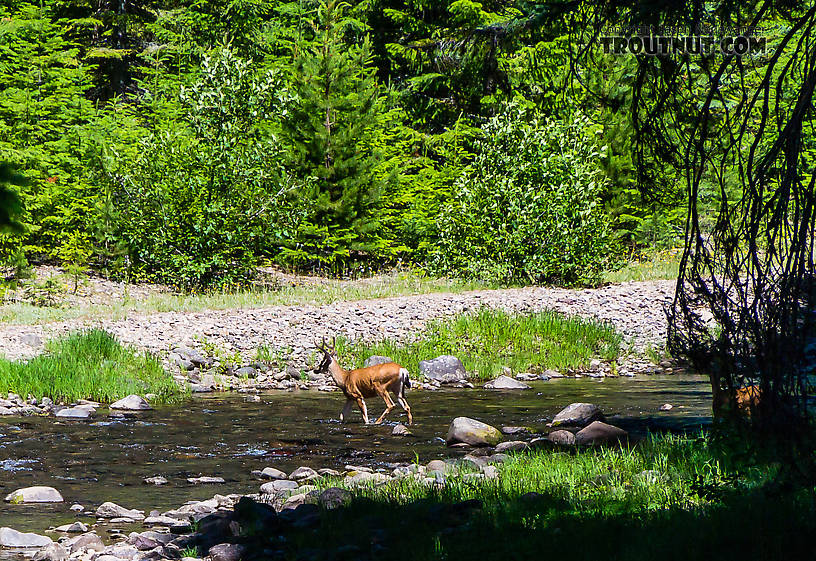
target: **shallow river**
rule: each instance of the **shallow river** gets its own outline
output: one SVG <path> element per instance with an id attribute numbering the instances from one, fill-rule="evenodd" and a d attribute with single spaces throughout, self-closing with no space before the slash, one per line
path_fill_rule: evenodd
<path id="1" fill-rule="evenodd" d="M 598 379 L 564 379 L 535 383 L 533 390 L 509 392 L 470 390 L 413 391 L 407 394 L 415 418 L 414 438 L 391 437 L 392 426 L 405 417 L 394 410 L 384 426 L 364 426 L 356 409 L 351 423 L 341 424 L 336 420 L 344 401 L 341 393 L 278 392 L 261 395 L 261 402 L 250 402 L 240 394 L 213 394 L 193 399 L 182 407 L 168 407 L 137 414 L 109 416 L 106 410 L 100 410 L 93 421 L 63 421 L 52 418 L 0 417 L 0 498 L 17 488 L 35 485 L 54 486 L 64 495 L 65 503 L 54 505 L 12 505 L 0 502 L 0 525 L 23 531 L 43 532 L 47 527 L 76 520 L 68 507 L 76 501 L 91 509 L 108 499 L 128 508 L 165 511 L 192 499 L 201 500 L 220 494 L 257 492 L 260 484 L 249 472 L 271 465 L 287 471 L 300 466 L 341 468 L 348 463 L 387 467 L 390 462 L 413 461 L 416 454 L 423 462 L 457 453 L 446 449 L 442 440 L 453 416 L 470 416 L 497 426 L 520 425 L 539 431 L 563 407 L 576 400 L 597 403 L 611 422 L 639 435 L 649 430 L 693 430 L 710 423 L 710 392 L 707 380 L 699 375 L 672 375 Z M 187 483 L 186 477 L 223 476 L 226 484 L 200 486 Z M 162 474 L 170 483 L 161 487 L 144 485 L 142 479 Z M 383 404 L 371 398 L 368 411 L 376 418 Z M 658 411 L 665 402 L 676 406 L 669 412 Z"/>

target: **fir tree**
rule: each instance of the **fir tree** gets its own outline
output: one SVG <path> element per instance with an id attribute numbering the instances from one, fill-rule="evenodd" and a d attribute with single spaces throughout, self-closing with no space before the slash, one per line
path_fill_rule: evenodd
<path id="1" fill-rule="evenodd" d="M 292 67 L 292 84 L 293 102 L 282 124 L 284 135 L 289 145 L 289 166 L 294 175 L 305 180 L 306 185 L 297 195 L 310 203 L 311 215 L 301 221 L 293 243 L 287 243 L 280 259 L 298 267 L 309 264 L 339 272 L 355 257 L 376 252 L 379 247 L 376 233 L 379 223 L 371 211 L 383 185 L 375 170 L 382 160 L 374 146 L 383 112 L 367 40 L 357 45 L 344 45 L 343 35 L 347 22 L 343 13 L 347 5 L 330 0 L 320 4 L 313 24 L 314 38 L 296 51 Z"/>

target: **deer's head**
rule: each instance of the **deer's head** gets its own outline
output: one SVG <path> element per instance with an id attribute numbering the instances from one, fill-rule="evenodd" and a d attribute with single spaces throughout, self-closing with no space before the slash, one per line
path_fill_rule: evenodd
<path id="1" fill-rule="evenodd" d="M 323 353 L 323 355 L 320 363 L 314 372 L 320 374 L 324 374 L 328 372 L 330 366 L 333 361 L 338 361 L 338 356 L 335 347 L 336 338 L 333 337 L 330 346 L 323 337 L 321 344 L 316 345 L 317 349 Z"/>

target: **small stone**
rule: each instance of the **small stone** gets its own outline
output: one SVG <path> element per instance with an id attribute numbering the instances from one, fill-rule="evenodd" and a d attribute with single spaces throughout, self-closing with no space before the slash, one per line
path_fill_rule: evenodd
<path id="1" fill-rule="evenodd" d="M 364 466 L 346 465 L 345 464 L 344 469 L 349 472 L 358 472 L 373 473 L 373 469 Z"/>
<path id="2" fill-rule="evenodd" d="M 484 385 L 484 389 L 503 390 L 509 390 L 530 389 L 529 385 L 508 376 L 502 375 Z"/>
<path id="3" fill-rule="evenodd" d="M 289 474 L 289 479 L 295 481 L 308 480 L 313 479 L 319 477 L 316 471 L 309 467 L 301 466 Z"/>
<path id="4" fill-rule="evenodd" d="M 100 552 L 104 550 L 104 545 L 101 539 L 97 534 L 91 532 L 75 537 L 63 542 L 63 544 L 70 552 L 73 555 L 83 550 Z"/>
<path id="5" fill-rule="evenodd" d="M 187 482 L 194 484 L 218 484 L 225 483 L 225 479 L 221 477 L 201 476 L 202 477 L 191 478 L 187 478 Z"/>
<path id="6" fill-rule="evenodd" d="M 80 504 L 73 504 L 70 508 L 71 511 L 78 513 L 84 511 L 84 506 Z"/>
<path id="7" fill-rule="evenodd" d="M 554 444 L 561 446 L 571 446 L 575 444 L 575 436 L 572 432 L 565 430 L 557 430 L 553 431 L 547 435 L 547 439 Z"/>
<path id="8" fill-rule="evenodd" d="M 140 396 L 132 394 L 115 402 L 110 405 L 110 409 L 128 410 L 133 411 L 148 410 L 152 409 L 145 399 Z"/>
<path id="9" fill-rule="evenodd" d="M 98 518 L 109 518 L 113 519 L 122 518 L 126 518 L 134 520 L 144 520 L 144 516 L 143 511 L 126 509 L 112 502 L 105 502 L 97 508 L 95 513 Z"/>
<path id="10" fill-rule="evenodd" d="M 486 465 L 482 467 L 482 472 L 487 479 L 495 479 L 499 477 L 499 469 L 492 465 Z"/>
<path id="11" fill-rule="evenodd" d="M 507 442 L 502 442 L 496 445 L 495 450 L 497 453 L 511 451 L 523 451 L 529 449 L 530 447 L 528 443 L 523 441 L 505 441 Z"/>
<path id="12" fill-rule="evenodd" d="M 41 503 L 46 503 L 63 502 L 63 498 L 57 490 L 51 487 L 43 486 L 34 486 L 16 490 L 5 497 L 5 501 L 16 504 Z"/>
<path id="13" fill-rule="evenodd" d="M 59 532 L 72 533 L 84 533 L 88 531 L 88 525 L 78 521 L 71 524 L 68 524 L 57 527 L 55 530 Z"/>
<path id="14" fill-rule="evenodd" d="M 527 427 L 515 426 L 503 426 L 500 430 L 503 434 L 508 435 L 513 435 L 525 433 L 529 433 L 531 431 Z"/>
<path id="15" fill-rule="evenodd" d="M 32 560 L 37 561 L 65 561 L 68 559 L 69 553 L 67 549 L 60 544 L 56 543 L 51 543 L 36 553 Z"/>
<path id="16" fill-rule="evenodd" d="M 266 494 L 275 494 L 282 491 L 297 489 L 299 484 L 295 481 L 289 480 L 276 480 L 263 484 L 260 489 L 261 493 Z"/>
<path id="17" fill-rule="evenodd" d="M 209 549 L 208 553 L 212 561 L 240 561 L 246 550 L 245 546 L 238 544 L 224 543 L 213 546 Z"/>
<path id="18" fill-rule="evenodd" d="M 336 487 L 332 487 L 321 492 L 318 498 L 318 504 L 327 509 L 333 509 L 342 506 L 348 505 L 352 500 L 352 494 L 348 491 L 344 489 Z"/>
<path id="19" fill-rule="evenodd" d="M 164 485 L 168 483 L 168 481 L 165 477 L 161 476 L 154 476 L 143 479 L 143 483 L 147 484 L 159 486 Z"/>
<path id="20" fill-rule="evenodd" d="M 287 474 L 282 471 L 272 467 L 265 467 L 260 473 L 261 477 L 269 479 L 287 479 Z"/>
<path id="21" fill-rule="evenodd" d="M 411 436 L 412 434 L 406 426 L 402 424 L 397 424 L 391 432 L 392 436 Z"/>
<path id="22" fill-rule="evenodd" d="M 428 463 L 426 467 L 428 471 L 441 471 L 443 472 L 448 471 L 448 464 L 442 460 L 433 460 Z"/>
<path id="23" fill-rule="evenodd" d="M 666 403 L 662 405 L 661 405 L 659 409 L 661 411 L 667 411 L 672 410 L 674 406 L 672 404 Z"/>

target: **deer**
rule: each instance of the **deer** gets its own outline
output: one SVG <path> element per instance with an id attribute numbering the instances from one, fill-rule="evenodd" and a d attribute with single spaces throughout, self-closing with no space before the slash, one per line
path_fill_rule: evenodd
<path id="1" fill-rule="evenodd" d="M 712 377 L 713 408 L 714 416 L 718 418 L 726 417 L 735 413 L 739 416 L 751 417 L 753 411 L 758 409 L 762 395 L 760 388 L 756 385 L 748 385 L 744 387 L 735 388 L 732 392 L 726 389 L 721 388 L 717 380 Z"/>
<path id="2" fill-rule="evenodd" d="M 385 401 L 386 409 L 374 423 L 380 425 L 386 416 L 395 406 L 388 392 L 394 393 L 397 401 L 407 414 L 408 424 L 412 424 L 411 408 L 405 398 L 405 389 L 411 387 L 408 370 L 395 362 L 390 362 L 348 371 L 341 367 L 335 347 L 336 338 L 332 338 L 332 344 L 328 346 L 324 337 L 321 343 L 316 348 L 324 354 L 319 366 L 313 371 L 322 374 L 327 373 L 331 375 L 335 383 L 343 392 L 346 398 L 346 402 L 340 414 L 340 421 L 344 422 L 350 414 L 352 406 L 356 403 L 360 410 L 365 424 L 370 424 L 364 398 L 379 396 Z"/>

